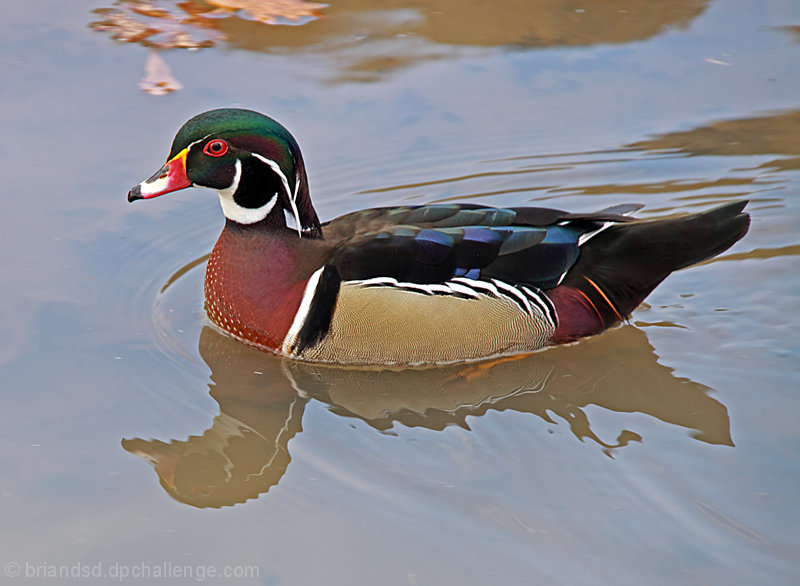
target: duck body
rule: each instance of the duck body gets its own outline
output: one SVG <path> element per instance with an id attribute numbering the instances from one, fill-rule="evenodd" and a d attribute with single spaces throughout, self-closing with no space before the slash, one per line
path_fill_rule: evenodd
<path id="1" fill-rule="evenodd" d="M 150 198 L 190 186 L 209 187 L 218 191 L 226 223 L 209 259 L 205 281 L 206 310 L 213 323 L 233 337 L 264 350 L 303 360 L 355 365 L 417 365 L 456 362 L 526 352 L 595 334 L 623 320 L 669 273 L 723 252 L 747 232 L 750 219 L 742 210 L 747 202 L 735 202 L 702 213 L 664 220 L 640 221 L 629 216 L 642 206 L 627 203 L 588 214 L 536 207 L 496 208 L 467 204 L 386 207 L 357 211 L 321 224 L 311 204 L 303 160 L 296 142 L 284 128 L 270 118 L 249 110 L 225 109 L 202 113 L 186 123 L 177 135 L 167 162 L 157 173 L 128 192 L 129 201 Z"/>

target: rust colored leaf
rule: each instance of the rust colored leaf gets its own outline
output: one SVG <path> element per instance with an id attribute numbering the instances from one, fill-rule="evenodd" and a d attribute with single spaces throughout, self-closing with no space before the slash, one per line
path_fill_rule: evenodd
<path id="1" fill-rule="evenodd" d="M 130 8 L 131 11 L 141 15 L 153 18 L 169 18 L 171 15 L 169 11 L 160 8 L 149 4 L 140 4 L 138 5 L 132 4 Z"/>
<path id="2" fill-rule="evenodd" d="M 152 95 L 164 95 L 182 89 L 182 85 L 172 74 L 171 70 L 165 61 L 158 54 L 155 50 L 150 50 L 145 63 L 145 78 L 139 83 L 139 87 L 146 92 Z"/>
<path id="3" fill-rule="evenodd" d="M 92 11 L 102 19 L 89 24 L 90 28 L 110 33 L 113 39 L 120 42 L 137 43 L 156 49 L 182 48 L 195 49 L 214 46 L 217 42 L 227 39 L 218 26 L 220 21 L 241 11 L 244 16 L 263 24 L 301 24 L 320 16 L 319 11 L 327 5 L 300 0 L 206 0 L 204 4 L 196 0 L 115 0 L 113 8 L 100 8 Z"/>
<path id="4" fill-rule="evenodd" d="M 224 39 L 223 33 L 217 29 L 219 13 L 192 0 L 176 3 L 140 0 L 116 0 L 114 8 L 102 8 L 94 10 L 102 19 L 88 25 L 94 29 L 110 33 L 113 39 L 121 42 L 134 43 L 157 49 L 184 48 L 193 49 L 209 47 Z"/>
<path id="5" fill-rule="evenodd" d="M 240 10 L 252 19 L 265 24 L 285 24 L 287 20 L 296 23 L 303 22 L 320 17 L 320 10 L 328 5 L 301 0 L 205 0 L 210 4 L 230 13 L 236 12 Z"/>

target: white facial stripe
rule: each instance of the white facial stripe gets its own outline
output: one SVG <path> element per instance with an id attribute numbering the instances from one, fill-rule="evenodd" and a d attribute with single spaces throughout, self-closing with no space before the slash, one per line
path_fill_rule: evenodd
<path id="1" fill-rule="evenodd" d="M 299 237 L 302 237 L 302 233 L 299 214 L 294 198 L 290 198 L 290 202 L 292 209 L 293 214 L 295 219 L 297 232 Z"/>
<path id="2" fill-rule="evenodd" d="M 227 188 L 218 191 L 221 206 L 225 217 L 240 224 L 252 224 L 262 220 L 268 215 L 277 202 L 278 194 L 274 194 L 267 203 L 259 208 L 252 209 L 239 206 L 234 200 L 234 195 L 238 188 L 242 173 L 242 165 L 241 160 L 237 159 L 235 163 L 236 167 L 236 171 L 231 185 Z"/>
<path id="3" fill-rule="evenodd" d="M 228 188 L 217 190 L 221 198 L 226 198 L 233 202 L 233 197 L 237 189 L 241 178 L 242 170 L 242 164 L 240 159 L 236 159 L 235 164 L 235 174 L 231 184 Z"/>
<path id="4" fill-rule="evenodd" d="M 212 134 L 208 134 L 201 138 L 192 142 L 186 148 L 188 152 L 194 145 L 203 141 L 208 138 Z"/>
<path id="5" fill-rule="evenodd" d="M 302 232 L 299 214 L 296 204 L 296 199 L 297 191 L 293 194 L 290 190 L 288 180 L 278 164 L 274 161 L 267 158 L 257 153 L 252 153 L 253 156 L 268 165 L 280 178 L 287 198 L 291 206 L 296 223 L 298 235 L 302 238 Z M 296 188 L 299 183 L 296 182 Z"/>
<path id="6" fill-rule="evenodd" d="M 253 156 L 268 165 L 281 179 L 287 199 L 292 200 L 293 198 L 292 194 L 289 188 L 288 180 L 282 171 L 280 167 L 276 162 L 265 157 L 257 153 L 252 153 Z"/>

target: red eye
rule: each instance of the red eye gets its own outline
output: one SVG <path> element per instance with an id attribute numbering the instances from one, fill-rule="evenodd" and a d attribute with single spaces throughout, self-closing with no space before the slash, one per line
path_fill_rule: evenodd
<path id="1" fill-rule="evenodd" d="M 203 149 L 203 152 L 209 156 L 218 157 L 222 156 L 227 153 L 229 148 L 228 143 L 223 140 L 219 139 L 215 139 L 207 143 Z"/>

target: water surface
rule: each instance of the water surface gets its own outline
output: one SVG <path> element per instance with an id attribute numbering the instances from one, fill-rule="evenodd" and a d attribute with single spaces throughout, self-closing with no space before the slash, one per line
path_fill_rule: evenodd
<path id="1" fill-rule="evenodd" d="M 0 25 L 3 202 L 0 368 L 5 407 L 0 414 L 0 502 L 3 581 L 56 567 L 188 567 L 196 575 L 168 581 L 195 583 L 202 567 L 250 569 L 248 576 L 208 582 L 255 584 L 642 584 L 795 584 L 800 573 L 800 328 L 797 324 L 800 263 L 800 8 L 793 2 L 614 2 L 595 7 L 554 0 L 469 6 L 456 2 L 337 2 L 301 26 L 272 27 L 234 17 L 220 25 L 229 39 L 208 50 L 161 52 L 184 89 L 158 98 L 138 90 L 148 49 L 90 29 L 99 0 L 14 4 Z M 161 165 L 178 126 L 203 109 L 229 105 L 255 108 L 289 126 L 304 151 L 314 203 L 323 220 L 367 206 L 457 201 L 591 210 L 622 202 L 642 202 L 644 217 L 659 217 L 749 198 L 750 234 L 721 257 L 669 277 L 625 325 L 589 340 L 513 361 L 409 371 L 336 369 L 292 363 L 245 348 L 209 328 L 202 309 L 203 263 L 223 224 L 214 194 L 190 190 L 129 207 L 125 192 Z"/>

